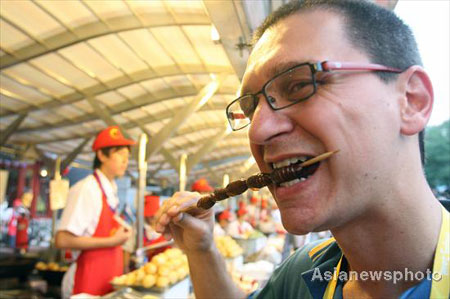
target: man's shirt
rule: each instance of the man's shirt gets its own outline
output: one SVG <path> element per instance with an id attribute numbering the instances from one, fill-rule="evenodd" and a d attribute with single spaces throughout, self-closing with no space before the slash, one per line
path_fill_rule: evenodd
<path id="1" fill-rule="evenodd" d="M 274 273 L 264 288 L 257 293 L 252 293 L 248 298 L 331 298 L 336 299 L 343 298 L 343 287 L 345 282 L 353 277 L 348 272 L 347 262 L 335 240 L 332 238 L 325 241 L 321 240 L 307 245 L 287 259 Z M 399 298 L 403 299 L 444 298 L 449 298 L 450 280 L 450 267 L 449 262 L 450 242 L 449 229 L 450 223 L 449 214 L 446 210 L 442 209 L 443 216 L 438 244 L 433 264 L 433 271 L 430 271 L 430 275 L 423 273 L 424 279 L 414 286 L 404 292 Z M 396 271 L 375 271 L 371 272 L 367 271 L 368 279 L 382 279 L 393 281 Z M 408 273 L 406 268 L 402 274 L 404 278 L 413 279 L 414 272 Z M 358 279 L 364 279 L 359 273 Z"/>

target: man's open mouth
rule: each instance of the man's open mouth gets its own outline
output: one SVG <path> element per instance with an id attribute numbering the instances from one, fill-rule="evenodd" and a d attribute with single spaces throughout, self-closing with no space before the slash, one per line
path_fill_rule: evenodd
<path id="1" fill-rule="evenodd" d="M 300 182 L 306 181 L 309 177 L 313 175 L 320 165 L 320 162 L 317 162 L 311 165 L 299 168 L 299 165 L 313 158 L 313 156 L 301 156 L 299 157 L 289 158 L 277 163 L 273 163 L 272 166 L 274 169 L 274 171 L 286 172 L 290 172 L 289 179 L 282 182 L 276 184 L 277 187 L 288 187 Z"/>

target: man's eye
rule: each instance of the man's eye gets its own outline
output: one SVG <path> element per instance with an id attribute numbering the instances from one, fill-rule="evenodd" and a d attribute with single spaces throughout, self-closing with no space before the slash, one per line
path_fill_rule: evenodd
<path id="1" fill-rule="evenodd" d="M 303 88 L 307 87 L 307 86 L 312 84 L 312 82 L 297 82 L 293 84 L 292 84 L 289 90 L 289 91 L 291 94 L 294 93 L 301 91 Z"/>
<path id="2" fill-rule="evenodd" d="M 311 95 L 314 91 L 314 86 L 313 82 L 309 81 L 299 81 L 292 84 L 291 84 L 287 90 L 287 96 L 286 98 L 290 101 L 295 101 L 306 98 Z"/>

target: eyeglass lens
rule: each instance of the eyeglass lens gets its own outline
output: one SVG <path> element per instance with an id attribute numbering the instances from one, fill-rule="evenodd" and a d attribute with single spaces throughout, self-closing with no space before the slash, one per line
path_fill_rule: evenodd
<path id="1" fill-rule="evenodd" d="M 272 109 L 277 110 L 285 108 L 302 100 L 309 98 L 315 91 L 314 77 L 311 68 L 309 64 L 304 64 L 299 66 L 295 67 L 276 76 L 267 83 L 264 87 L 263 94 Z M 246 126 L 250 123 L 258 102 L 258 98 L 253 95 L 244 95 L 234 102 L 228 107 L 227 115 L 231 125 L 234 130 L 240 129 Z"/>

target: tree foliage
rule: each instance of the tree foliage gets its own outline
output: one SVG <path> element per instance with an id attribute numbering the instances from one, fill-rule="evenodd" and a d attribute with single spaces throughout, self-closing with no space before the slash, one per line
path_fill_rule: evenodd
<path id="1" fill-rule="evenodd" d="M 450 186 L 450 119 L 439 126 L 426 128 L 425 141 L 425 151 L 426 155 L 425 172 L 428 181 L 432 188 L 445 185 L 448 189 Z"/>

